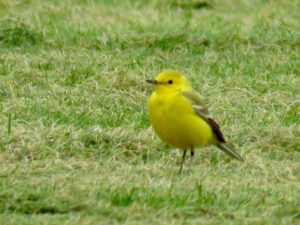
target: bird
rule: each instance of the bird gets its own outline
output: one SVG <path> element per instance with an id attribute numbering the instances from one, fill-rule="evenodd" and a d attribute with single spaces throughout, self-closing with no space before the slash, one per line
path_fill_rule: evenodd
<path id="1" fill-rule="evenodd" d="M 147 79 L 146 81 L 154 86 L 154 91 L 148 99 L 148 115 L 152 126 L 155 132 L 162 141 L 183 151 L 179 172 L 181 174 L 185 162 L 187 150 L 190 150 L 190 159 L 188 173 L 189 174 L 191 170 L 193 161 L 195 154 L 195 148 L 200 147 L 204 147 L 210 145 L 214 145 L 230 156 L 242 162 L 245 160 L 230 146 L 227 143 L 218 123 L 214 119 L 199 94 L 194 90 L 185 76 L 179 72 L 174 70 L 165 70 L 158 74 L 155 79 Z"/>

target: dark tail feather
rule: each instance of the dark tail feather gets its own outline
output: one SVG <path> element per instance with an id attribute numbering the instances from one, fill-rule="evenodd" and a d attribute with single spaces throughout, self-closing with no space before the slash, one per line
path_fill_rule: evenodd
<path id="1" fill-rule="evenodd" d="M 221 150 L 229 155 L 233 158 L 234 158 L 242 162 L 244 162 L 243 158 L 234 150 L 231 148 L 225 143 L 218 143 L 217 146 Z"/>

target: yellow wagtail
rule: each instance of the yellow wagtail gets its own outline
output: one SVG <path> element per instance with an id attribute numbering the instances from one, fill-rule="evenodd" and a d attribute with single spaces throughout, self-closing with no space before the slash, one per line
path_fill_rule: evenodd
<path id="1" fill-rule="evenodd" d="M 155 89 L 148 101 L 148 108 L 150 121 L 157 135 L 165 142 L 183 150 L 183 154 L 179 172 L 181 174 L 187 150 L 190 149 L 191 153 L 189 168 L 188 172 L 190 172 L 194 156 L 194 148 L 211 144 L 215 145 L 220 149 L 239 161 L 244 161 L 238 153 L 228 146 L 218 124 L 213 119 L 209 111 L 205 106 L 201 98 L 191 87 L 185 76 L 175 71 L 168 70 L 161 73 L 153 80 L 148 80 L 146 81 L 154 85 Z"/>

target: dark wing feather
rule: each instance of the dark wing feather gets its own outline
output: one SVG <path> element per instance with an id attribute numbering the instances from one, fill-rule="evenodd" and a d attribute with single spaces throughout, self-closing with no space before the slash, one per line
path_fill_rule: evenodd
<path id="1" fill-rule="evenodd" d="M 217 138 L 220 142 L 224 143 L 226 142 L 223 134 L 220 129 L 220 127 L 212 118 L 208 118 L 208 122 Z"/>
<path id="2" fill-rule="evenodd" d="M 211 114 L 207 108 L 205 107 L 204 103 L 198 94 L 192 91 L 185 91 L 181 93 L 192 103 L 192 106 L 197 115 L 201 117 L 203 119 L 209 124 L 213 131 L 216 137 L 219 142 L 224 143 L 226 142 L 223 134 L 220 129 L 220 127 L 213 119 Z"/>

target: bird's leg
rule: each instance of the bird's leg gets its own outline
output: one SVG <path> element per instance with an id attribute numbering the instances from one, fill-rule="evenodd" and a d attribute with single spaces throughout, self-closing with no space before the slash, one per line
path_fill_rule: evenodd
<path id="1" fill-rule="evenodd" d="M 191 146 L 191 152 L 189 153 L 191 153 L 189 166 L 188 173 L 188 175 L 191 171 L 193 160 L 195 155 L 194 150 L 193 146 L 192 148 Z"/>
<path id="2" fill-rule="evenodd" d="M 181 174 L 183 168 L 184 160 L 185 162 L 186 152 L 188 151 L 184 150 L 183 151 L 182 159 L 180 167 L 179 174 Z"/>

